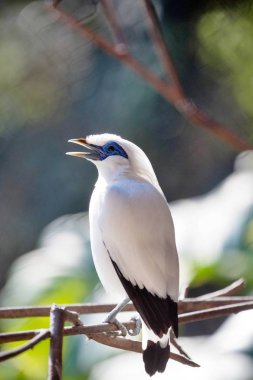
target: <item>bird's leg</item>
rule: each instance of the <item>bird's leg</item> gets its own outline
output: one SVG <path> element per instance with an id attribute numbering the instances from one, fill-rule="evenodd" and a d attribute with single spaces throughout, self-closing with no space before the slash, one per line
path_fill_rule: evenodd
<path id="1" fill-rule="evenodd" d="M 108 315 L 105 321 L 105 322 L 109 322 L 108 323 L 113 321 L 118 313 L 129 303 L 130 299 L 131 298 L 127 297 L 122 301 L 114 308 L 113 309 Z"/>
<path id="2" fill-rule="evenodd" d="M 170 329 L 170 341 L 173 346 L 177 349 L 179 353 L 186 357 L 186 358 L 191 359 L 190 357 L 179 344 L 176 339 L 174 332 L 171 327 Z"/>
<path id="3" fill-rule="evenodd" d="M 129 303 L 130 299 L 131 298 L 127 297 L 117 305 L 108 315 L 104 322 L 107 323 L 112 323 L 116 325 L 121 332 L 123 336 L 126 336 L 128 332 L 127 328 L 120 322 L 116 319 L 117 314 Z"/>

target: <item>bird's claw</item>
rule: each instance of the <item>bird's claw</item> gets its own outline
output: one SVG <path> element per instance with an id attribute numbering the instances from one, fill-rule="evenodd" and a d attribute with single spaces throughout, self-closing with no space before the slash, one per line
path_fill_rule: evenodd
<path id="1" fill-rule="evenodd" d="M 106 318 L 105 323 L 110 323 L 116 325 L 116 326 L 121 332 L 122 336 L 124 336 L 125 337 L 128 333 L 128 331 L 126 327 L 119 321 L 115 318 Z"/>
<path id="2" fill-rule="evenodd" d="M 137 316 L 134 316 L 130 319 L 134 321 L 135 321 L 136 325 L 135 324 L 135 328 L 129 330 L 128 333 L 131 336 L 135 336 L 139 335 L 140 331 L 141 331 L 142 323 L 140 318 L 137 314 Z"/>
<path id="3" fill-rule="evenodd" d="M 127 328 L 120 322 L 119 322 L 116 318 L 113 322 L 121 332 L 122 336 L 125 336 L 123 337 L 127 336 L 128 332 Z"/>

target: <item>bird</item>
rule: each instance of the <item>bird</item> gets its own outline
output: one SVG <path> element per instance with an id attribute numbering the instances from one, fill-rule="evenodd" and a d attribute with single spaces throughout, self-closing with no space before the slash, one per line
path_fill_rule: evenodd
<path id="1" fill-rule="evenodd" d="M 169 206 L 150 162 L 144 151 L 135 144 L 117 135 L 108 133 L 89 135 L 84 138 L 70 139 L 69 142 L 80 145 L 87 149 L 81 152 L 67 152 L 68 155 L 84 158 L 97 166 L 98 176 L 90 201 L 89 211 L 91 248 L 93 259 L 97 273 L 104 288 L 110 294 L 119 296 L 123 299 L 117 310 L 121 309 L 130 299 L 133 303 L 143 322 L 142 336 L 143 359 L 146 372 L 151 376 L 158 372 L 164 372 L 170 355 L 170 329 L 178 338 L 178 310 L 179 284 L 179 262 L 175 239 L 175 230 Z"/>

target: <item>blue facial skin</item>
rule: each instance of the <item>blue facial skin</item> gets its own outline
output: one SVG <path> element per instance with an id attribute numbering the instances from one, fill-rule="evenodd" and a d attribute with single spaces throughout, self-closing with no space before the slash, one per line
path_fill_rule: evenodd
<path id="1" fill-rule="evenodd" d="M 128 156 L 124 149 L 117 143 L 113 141 L 111 141 L 102 146 L 92 145 L 91 143 L 90 147 L 94 148 L 94 154 L 93 159 L 99 160 L 102 161 L 111 156 L 121 156 L 127 159 L 128 159 Z M 96 158 L 94 157 L 95 155 L 96 153 Z"/>

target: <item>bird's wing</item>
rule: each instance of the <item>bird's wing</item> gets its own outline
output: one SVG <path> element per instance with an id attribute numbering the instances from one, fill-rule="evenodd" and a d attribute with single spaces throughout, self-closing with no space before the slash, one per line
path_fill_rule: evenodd
<path id="1" fill-rule="evenodd" d="M 178 258 L 175 244 L 174 229 L 170 212 L 164 196 L 150 183 L 128 180 L 113 185 L 106 191 L 99 222 L 104 243 L 116 271 L 125 289 L 137 308 L 147 325 L 151 327 L 157 335 L 167 332 L 168 326 L 161 327 L 162 320 L 167 318 L 173 308 L 171 319 L 175 321 L 170 323 L 176 331 L 177 320 L 176 303 L 178 299 L 178 285 L 179 277 Z M 154 313 L 154 319 L 159 319 L 159 334 L 155 323 L 148 321 L 147 316 Z M 163 323 L 168 325 L 168 320 Z"/>

